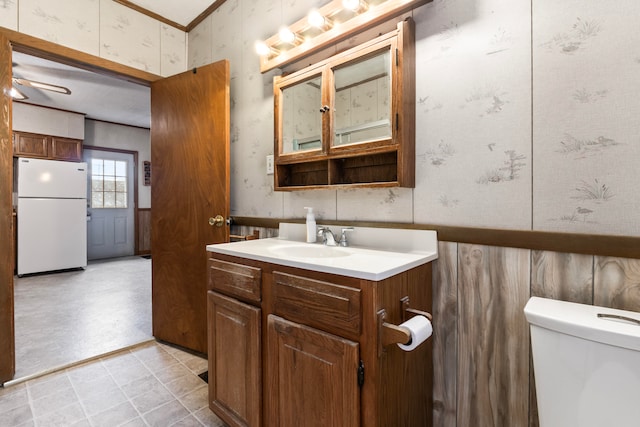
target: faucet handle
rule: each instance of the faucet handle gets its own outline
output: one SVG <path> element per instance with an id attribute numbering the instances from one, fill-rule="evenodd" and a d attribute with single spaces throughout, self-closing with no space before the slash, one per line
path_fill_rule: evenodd
<path id="1" fill-rule="evenodd" d="M 352 231 L 354 231 L 354 228 L 352 227 L 341 228 L 341 235 L 340 240 L 339 242 L 340 246 L 347 247 L 348 245 L 348 243 L 346 233 Z"/>

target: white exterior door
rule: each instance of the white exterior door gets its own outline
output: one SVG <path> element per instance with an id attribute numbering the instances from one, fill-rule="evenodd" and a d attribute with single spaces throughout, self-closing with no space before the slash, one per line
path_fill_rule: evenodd
<path id="1" fill-rule="evenodd" d="M 88 165 L 87 226 L 87 258 L 91 260 L 135 255 L 134 191 L 134 158 L 133 154 L 99 150 L 95 149 L 85 149 L 84 158 Z"/>

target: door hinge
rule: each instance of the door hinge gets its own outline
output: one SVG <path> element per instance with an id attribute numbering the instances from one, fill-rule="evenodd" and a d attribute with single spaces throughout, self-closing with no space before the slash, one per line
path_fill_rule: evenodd
<path id="1" fill-rule="evenodd" d="M 360 359 L 357 371 L 357 378 L 358 386 L 361 387 L 363 386 L 364 382 L 364 362 L 361 360 Z"/>
<path id="2" fill-rule="evenodd" d="M 399 50 L 397 47 L 395 50 L 395 60 L 396 66 L 399 66 Z"/>
<path id="3" fill-rule="evenodd" d="M 395 127 L 396 131 L 399 130 L 399 115 L 400 114 L 396 113 L 395 118 Z"/>

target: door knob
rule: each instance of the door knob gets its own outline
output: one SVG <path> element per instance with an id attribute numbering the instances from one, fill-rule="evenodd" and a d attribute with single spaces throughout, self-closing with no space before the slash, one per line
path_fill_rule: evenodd
<path id="1" fill-rule="evenodd" d="M 214 217 L 210 217 L 208 221 L 209 225 L 212 226 L 217 225 L 215 226 L 221 227 L 225 224 L 225 220 L 223 216 L 222 215 L 218 215 Z"/>

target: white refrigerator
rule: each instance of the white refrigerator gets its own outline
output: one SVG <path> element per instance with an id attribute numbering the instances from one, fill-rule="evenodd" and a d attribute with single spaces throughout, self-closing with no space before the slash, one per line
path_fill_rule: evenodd
<path id="1" fill-rule="evenodd" d="M 74 268 L 84 268 L 87 264 L 87 225 L 86 221 L 87 211 L 86 197 L 87 193 L 87 164 L 83 163 L 23 158 L 18 158 L 17 163 L 17 272 L 19 276 L 26 274 Z"/>

